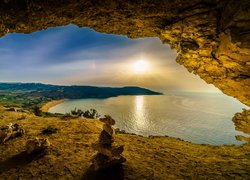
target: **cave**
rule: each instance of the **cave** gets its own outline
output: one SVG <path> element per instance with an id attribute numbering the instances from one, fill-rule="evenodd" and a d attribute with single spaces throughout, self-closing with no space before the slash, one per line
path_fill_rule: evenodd
<path id="1" fill-rule="evenodd" d="M 30 33 L 52 27 L 61 26 L 72 24 L 82 27 L 88 27 L 98 32 L 125 35 L 131 38 L 158 37 L 164 44 L 168 44 L 179 53 L 175 61 L 185 67 L 189 72 L 197 75 L 207 83 L 212 84 L 224 93 L 237 99 L 241 102 L 248 106 L 250 105 L 250 78 L 250 2 L 246 0 L 239 1 L 235 0 L 205 0 L 207 1 L 195 0 L 191 1 L 185 0 L 142 0 L 136 1 L 108 0 L 104 1 L 98 0 L 60 0 L 56 1 L 50 0 L 43 1 L 29 0 L 0 0 L 0 37 L 10 33 Z M 249 126 L 239 123 L 244 132 L 249 133 Z M 243 146 L 242 154 L 249 149 L 249 146 Z M 230 171 L 229 166 L 225 166 L 224 171 L 226 172 Z M 250 165 L 248 162 L 243 162 L 244 168 Z M 198 153 L 202 158 L 205 150 L 204 150 Z M 195 172 L 196 177 L 201 177 L 199 172 Z M 184 173 L 182 169 L 178 169 L 179 174 Z M 206 169 L 199 168 L 201 172 L 205 172 Z M 161 140 L 151 138 L 156 142 Z M 173 171 L 175 167 L 168 167 Z M 224 150 L 219 153 L 223 156 Z M 233 162 L 238 162 L 236 157 Z M 231 148 L 233 152 L 237 148 Z M 245 173 L 243 177 L 247 177 L 247 173 Z M 199 147 L 194 146 L 192 150 Z M 146 178 L 155 177 L 151 175 Z M 125 144 L 129 147 L 129 142 Z M 156 146 L 160 148 L 161 144 Z M 152 158 L 150 154 L 148 159 Z M 213 168 L 217 169 L 214 164 Z M 146 172 L 145 169 L 142 174 Z"/>
<path id="2" fill-rule="evenodd" d="M 167 43 L 178 52 L 177 62 L 187 68 L 189 72 L 199 75 L 206 82 L 212 84 L 218 88 L 224 93 L 237 99 L 246 105 L 250 105 L 249 99 L 250 85 L 249 75 L 250 67 L 249 63 L 250 59 L 250 39 L 249 30 L 250 24 L 249 1 L 245 0 L 240 2 L 235 0 L 227 1 L 210 0 L 204 1 L 199 0 L 191 1 L 174 1 L 146 0 L 134 2 L 135 1 L 119 1 L 111 0 L 105 1 L 91 0 L 49 1 L 32 1 L 4 0 L 0 2 L 0 37 L 8 33 L 29 33 L 55 26 L 61 26 L 69 24 L 74 24 L 80 27 L 89 27 L 99 32 L 127 35 L 129 38 L 150 37 L 159 37 L 163 43 Z"/>

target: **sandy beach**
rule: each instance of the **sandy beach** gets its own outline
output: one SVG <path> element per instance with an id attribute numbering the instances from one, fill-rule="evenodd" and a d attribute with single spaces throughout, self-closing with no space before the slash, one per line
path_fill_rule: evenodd
<path id="1" fill-rule="evenodd" d="M 59 100 L 54 100 L 47 103 L 42 106 L 41 109 L 42 112 L 48 112 L 50 108 L 64 102 L 65 100 L 66 99 L 61 99 Z"/>

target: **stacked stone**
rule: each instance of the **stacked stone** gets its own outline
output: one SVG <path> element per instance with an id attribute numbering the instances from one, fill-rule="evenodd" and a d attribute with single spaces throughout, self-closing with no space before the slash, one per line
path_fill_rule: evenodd
<path id="1" fill-rule="evenodd" d="M 93 148 L 99 152 L 92 158 L 92 160 L 93 166 L 95 170 L 105 169 L 111 167 L 119 165 L 120 165 L 127 160 L 122 156 L 121 155 L 124 150 L 124 146 L 114 143 L 114 139 L 113 135 L 114 131 L 112 127 L 115 123 L 115 120 L 111 118 L 112 117 L 106 115 L 104 118 L 100 118 L 100 120 L 104 123 L 102 132 L 101 133 L 99 137 L 99 141 L 94 144 L 93 143 Z"/>

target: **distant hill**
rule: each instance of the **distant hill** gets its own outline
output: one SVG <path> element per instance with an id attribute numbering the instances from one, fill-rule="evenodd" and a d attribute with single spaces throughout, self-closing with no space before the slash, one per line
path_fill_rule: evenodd
<path id="1" fill-rule="evenodd" d="M 123 95 L 160 95 L 163 93 L 153 91 L 145 88 L 137 87 L 107 87 L 85 86 L 67 86 L 53 85 L 37 83 L 0 83 L 0 91 L 23 91 L 30 92 L 26 95 L 34 97 L 44 97 L 54 99 L 61 99 L 66 98 L 70 99 L 93 98 L 105 98 L 118 96 Z"/>

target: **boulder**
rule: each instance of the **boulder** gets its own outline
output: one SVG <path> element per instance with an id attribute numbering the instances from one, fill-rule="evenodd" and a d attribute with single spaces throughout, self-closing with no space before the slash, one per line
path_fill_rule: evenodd
<path id="1" fill-rule="evenodd" d="M 26 143 L 26 152 L 29 154 L 41 152 L 45 151 L 48 147 L 50 147 L 51 144 L 47 138 L 39 138 L 35 137 L 37 138 L 30 140 Z"/>
<path id="2" fill-rule="evenodd" d="M 10 124 L 2 126 L 1 128 L 0 126 L 0 143 L 4 143 L 10 139 L 13 138 L 19 137 L 25 134 L 25 130 L 18 124 L 14 124 L 14 126 L 11 122 Z"/>

